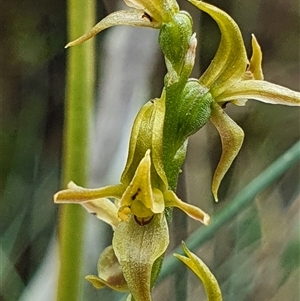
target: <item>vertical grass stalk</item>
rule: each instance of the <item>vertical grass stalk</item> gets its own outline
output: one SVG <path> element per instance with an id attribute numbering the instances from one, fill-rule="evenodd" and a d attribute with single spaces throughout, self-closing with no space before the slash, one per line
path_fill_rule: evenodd
<path id="1" fill-rule="evenodd" d="M 67 50 L 67 62 L 65 112 L 64 135 L 63 162 L 63 177 L 62 184 L 65 189 L 67 184 L 71 180 L 80 185 L 85 186 L 87 181 L 88 161 L 88 148 L 90 121 L 93 104 L 94 78 L 94 42 L 92 40 L 76 47 L 72 47 Z M 59 221 L 60 267 L 58 282 L 57 301 L 73 301 L 80 300 L 81 294 L 81 271 L 83 247 L 84 221 L 84 212 L 80 206 L 74 205 L 62 205 L 60 209 Z M 73 40 L 87 31 L 95 24 L 95 0 L 68 0 L 68 41 Z"/>

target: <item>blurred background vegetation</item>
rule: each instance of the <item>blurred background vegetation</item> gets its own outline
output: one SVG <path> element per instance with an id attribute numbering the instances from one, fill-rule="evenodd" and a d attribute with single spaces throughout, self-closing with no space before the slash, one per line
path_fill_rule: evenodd
<path id="1" fill-rule="evenodd" d="M 1 155 L 0 159 L 1 215 L 1 235 L 0 246 L 1 280 L 0 301 L 21 301 L 54 300 L 58 267 L 57 240 L 58 206 L 53 204 L 52 196 L 60 187 L 62 136 L 66 65 L 66 2 L 54 0 L 31 1 L 27 0 L 2 1 L 0 42 L 1 64 Z M 252 205 L 215 234 L 197 253 L 213 271 L 219 281 L 226 301 L 299 300 L 299 261 L 300 257 L 299 220 L 299 163 L 256 198 Z M 157 44 L 157 31 L 116 26 L 97 36 L 97 83 L 95 89 L 95 108 L 92 123 L 89 187 L 117 183 L 126 159 L 127 143 L 133 118 L 140 106 L 150 98 L 160 96 L 165 71 L 163 59 Z M 214 128 L 209 124 L 190 139 L 188 155 L 178 189 L 182 198 L 199 206 L 211 214 L 220 210 L 248 183 L 300 138 L 299 108 L 275 106 L 255 102 L 250 100 L 244 108 L 228 106 L 227 112 L 245 130 L 246 138 L 241 152 L 222 185 L 219 204 L 214 204 L 210 190 L 211 177 L 219 158 L 221 149 L 219 138 Z M 250 34 L 254 33 L 261 45 L 264 56 L 263 67 L 266 80 L 299 90 L 300 77 L 299 38 L 300 30 L 299 1 L 245 0 L 225 1 L 209 1 L 228 11 L 240 26 L 250 55 Z M 82 300 L 118 300 L 122 296 L 107 289 L 96 291 L 84 279 L 85 274 L 96 274 L 96 263 L 101 250 L 111 242 L 111 229 L 89 215 L 86 228 L 84 272 L 82 276 L 83 289 Z M 184 0 L 179 4 L 193 15 L 198 39 L 198 58 L 193 75 L 197 78 L 213 58 L 219 39 L 218 28 L 208 16 L 201 14 Z M 156 286 L 153 296 L 155 300 L 193 300 L 205 300 L 203 288 L 194 275 L 181 269 Z M 187 219 L 175 210 L 168 253 L 200 225 Z M 122 6 L 121 0 L 98 0 L 98 19 Z"/>

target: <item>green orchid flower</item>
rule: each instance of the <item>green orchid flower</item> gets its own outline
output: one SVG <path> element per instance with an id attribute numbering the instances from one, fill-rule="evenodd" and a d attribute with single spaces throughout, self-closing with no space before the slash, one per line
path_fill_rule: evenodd
<path id="1" fill-rule="evenodd" d="M 198 0 L 188 0 L 194 5 L 201 10 L 209 14 L 217 23 L 221 32 L 221 39 L 219 47 L 216 54 L 209 67 L 199 79 L 200 85 L 206 87 L 213 98 L 212 111 L 210 119 L 218 131 L 221 137 L 222 147 L 222 154 L 220 160 L 213 177 L 212 190 L 215 200 L 218 201 L 218 190 L 222 180 L 238 153 L 242 145 L 244 137 L 244 131 L 225 113 L 224 109 L 229 102 L 238 105 L 244 105 L 247 99 L 255 99 L 262 102 L 273 104 L 296 106 L 300 106 L 300 93 L 263 80 L 262 67 L 261 69 L 262 54 L 258 43 L 253 34 L 252 39 L 253 54 L 249 63 L 246 51 L 240 30 L 238 26 L 230 16 L 223 11 L 214 6 Z"/>
<path id="2" fill-rule="evenodd" d="M 176 207 L 182 210 L 191 217 L 205 224 L 209 224 L 209 216 L 200 209 L 179 199 L 173 191 L 169 189 L 168 181 L 164 171 L 162 160 L 162 154 L 163 132 L 165 109 L 165 94 L 164 91 L 161 97 L 148 102 L 141 108 L 134 122 L 131 134 L 127 162 L 121 178 L 121 184 L 113 185 L 95 189 L 88 189 L 80 187 L 70 181 L 67 189 L 59 192 L 54 195 L 54 199 L 55 203 L 75 203 L 83 205 L 88 211 L 94 213 L 99 218 L 115 227 L 117 224 L 117 215 L 120 220 L 127 221 L 131 215 L 135 216 L 138 223 L 143 224 L 147 223 L 156 214 L 163 213 L 166 207 Z M 110 204 L 108 198 L 116 199 L 115 204 Z M 118 210 L 114 207 L 117 206 Z"/>
<path id="3" fill-rule="evenodd" d="M 179 6 L 175 0 L 124 0 L 125 4 L 132 9 L 130 9 L 117 11 L 110 14 L 98 23 L 87 33 L 75 40 L 67 44 L 66 47 L 74 46 L 80 44 L 93 37 L 100 32 L 110 27 L 118 25 L 126 25 L 140 27 L 147 27 L 157 29 L 161 28 L 163 23 L 167 23 L 171 20 L 173 15 L 179 12 Z"/>
<path id="4" fill-rule="evenodd" d="M 121 177 L 121 184 L 94 189 L 81 188 L 72 182 L 68 184 L 68 189 L 60 191 L 54 195 L 54 203 L 71 203 L 80 204 L 89 211 L 105 222 L 110 224 L 115 231 L 112 246 L 116 257 L 120 265 L 129 290 L 136 301 L 151 301 L 150 288 L 157 277 L 158 269 L 153 269 L 157 259 L 165 252 L 169 242 L 169 237 L 167 223 L 164 211 L 168 207 L 176 207 L 182 210 L 191 217 L 207 225 L 210 219 L 208 215 L 200 209 L 179 199 L 173 191 L 169 189 L 168 181 L 163 168 L 162 157 L 163 128 L 165 111 L 165 93 L 163 92 L 161 98 L 150 101 L 142 107 L 134 122 L 130 140 L 128 159 L 123 173 Z M 106 264 L 103 258 L 107 258 L 107 254 L 101 254 L 98 265 L 98 276 L 88 276 L 88 280 L 92 282 L 94 286 L 99 288 L 106 286 L 119 290 L 127 289 L 123 284 L 119 269 L 113 269 L 111 265 L 115 266 L 115 261 L 111 260 L 112 265 Z M 111 279 L 119 279 L 118 283 L 111 283 Z M 152 276 L 153 270 L 156 274 Z"/>
<path id="5" fill-rule="evenodd" d="M 146 27 L 156 29 L 160 29 L 159 42 L 166 57 L 169 60 L 176 72 L 180 72 L 183 60 L 187 51 L 192 33 L 192 18 L 187 12 L 179 10 L 179 6 L 175 0 L 123 0 L 127 5 L 133 9 L 123 10 L 112 13 L 103 19 L 98 23 L 88 32 L 82 36 L 66 45 L 65 48 L 83 43 L 97 34 L 102 31 L 113 26 L 122 25 L 126 25 L 138 27 Z M 174 45 L 180 45 L 180 47 L 174 47 Z"/>
<path id="6" fill-rule="evenodd" d="M 157 188 L 153 188 L 151 182 L 151 163 L 150 150 L 148 150 L 141 161 L 131 182 L 128 186 L 120 184 L 94 189 L 89 189 L 78 186 L 73 182 L 68 183 L 68 189 L 57 192 L 54 196 L 54 202 L 59 204 L 66 203 L 80 204 L 90 213 L 96 216 L 103 221 L 111 225 L 114 230 L 121 221 L 128 221 L 132 214 L 135 218 L 137 223 L 141 225 L 147 224 L 153 217 L 153 215 L 163 213 L 166 207 L 177 207 L 194 219 L 208 225 L 210 218 L 205 212 L 198 208 L 179 199 L 172 190 L 168 190 L 162 191 Z M 109 199 L 114 198 L 114 203 Z"/>

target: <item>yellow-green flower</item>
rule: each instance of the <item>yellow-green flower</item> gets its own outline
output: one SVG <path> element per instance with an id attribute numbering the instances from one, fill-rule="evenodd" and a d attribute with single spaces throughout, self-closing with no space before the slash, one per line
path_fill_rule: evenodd
<path id="1" fill-rule="evenodd" d="M 117 258 L 121 268 L 117 268 L 117 262 L 107 263 L 101 254 L 98 265 L 98 276 L 89 275 L 87 278 L 97 288 L 101 288 L 105 285 L 117 290 L 125 290 L 128 288 L 136 301 L 151 301 L 150 291 L 151 285 L 151 277 L 152 267 L 154 263 L 165 251 L 169 243 L 169 239 L 168 228 L 164 212 L 165 207 L 178 207 L 195 219 L 208 224 L 210 217 L 200 209 L 184 202 L 179 199 L 174 192 L 170 190 L 162 191 L 152 186 L 151 181 L 151 164 L 150 151 L 148 150 L 140 163 L 132 180 L 128 186 L 122 184 L 95 189 L 88 189 L 77 186 L 72 182 L 68 185 L 69 189 L 58 192 L 54 197 L 55 203 L 73 203 L 80 204 L 90 212 L 96 214 L 97 217 L 110 224 L 115 230 L 113 242 L 113 251 Z M 111 283 L 111 279 L 117 279 L 118 282 Z M 122 272 L 127 283 L 124 285 Z M 114 203 L 108 198 L 115 198 Z M 113 258 L 113 253 L 109 255 Z"/>
<path id="2" fill-rule="evenodd" d="M 238 105 L 244 105 L 247 99 L 255 99 L 265 103 L 295 106 L 300 106 L 300 93 L 263 80 L 263 76 L 261 67 L 262 55 L 259 45 L 253 34 L 252 41 L 253 54 L 249 63 L 246 52 L 241 33 L 238 26 L 230 16 L 223 11 L 214 6 L 198 0 L 188 0 L 201 10 L 209 14 L 217 23 L 221 32 L 221 39 L 219 47 L 216 54 L 209 67 L 199 79 L 199 83 L 203 86 L 208 88 L 213 98 L 212 113 L 210 119 L 217 129 L 221 137 L 222 147 L 222 154 L 213 178 L 212 189 L 215 200 L 218 201 L 218 191 L 221 181 L 237 155 L 242 145 L 244 136 L 244 132 L 223 110 L 228 102 Z"/>
<path id="3" fill-rule="evenodd" d="M 207 225 L 210 219 L 208 215 L 200 209 L 179 199 L 173 191 L 169 189 L 167 178 L 163 169 L 162 158 L 163 129 L 165 109 L 165 92 L 161 98 L 150 101 L 144 105 L 138 114 L 134 123 L 131 135 L 127 163 L 121 178 L 121 184 L 94 189 L 81 188 L 72 182 L 69 183 L 68 188 L 55 194 L 54 203 L 71 203 L 80 204 L 99 218 L 108 223 L 115 229 L 113 241 L 113 251 L 121 266 L 121 269 L 130 291 L 136 301 L 151 301 L 150 291 L 152 276 L 152 268 L 155 262 L 165 251 L 169 242 L 168 228 L 164 211 L 166 207 L 178 207 L 193 218 Z M 115 263 L 112 259 L 112 264 L 106 264 L 103 258 L 107 258 L 107 254 L 100 256 L 98 267 L 98 276 L 88 276 L 88 280 L 92 282 L 94 286 L 100 288 L 106 285 L 117 290 L 128 289 L 123 284 L 120 269 L 114 270 Z M 118 281 L 117 285 L 110 282 L 112 277 L 117 277 Z M 108 258 L 113 258 L 112 250 Z"/>
<path id="4" fill-rule="evenodd" d="M 163 132 L 165 109 L 165 93 L 163 92 L 161 98 L 150 101 L 143 106 L 139 112 L 134 122 L 131 134 L 128 157 L 124 171 L 121 177 L 121 184 L 114 185 L 93 189 L 82 188 L 70 181 L 67 189 L 59 192 L 54 195 L 54 201 L 57 203 L 75 203 L 83 205 L 88 211 L 94 213 L 99 218 L 115 227 L 117 226 L 118 220 L 128 221 L 131 215 L 135 216 L 138 223 L 143 224 L 147 223 L 154 215 L 163 213 L 166 207 L 177 207 L 193 218 L 205 224 L 209 224 L 209 216 L 200 209 L 179 199 L 173 191 L 169 189 L 168 181 L 164 171 L 162 160 L 162 154 Z M 115 204 L 110 201 L 111 198 L 115 200 Z"/>
<path id="5" fill-rule="evenodd" d="M 117 11 L 110 14 L 99 22 L 87 33 L 75 40 L 67 44 L 66 47 L 74 46 L 80 44 L 96 35 L 98 33 L 110 27 L 118 25 L 125 25 L 141 27 L 148 27 L 157 29 L 161 27 L 163 23 L 167 23 L 171 20 L 173 15 L 179 11 L 178 3 L 174 0 L 123 0 L 130 9 Z"/>
<path id="6" fill-rule="evenodd" d="M 165 207 L 178 207 L 193 218 L 208 225 L 210 219 L 208 215 L 200 209 L 179 199 L 173 191 L 169 190 L 163 191 L 151 185 L 151 161 L 150 150 L 147 150 L 137 169 L 133 178 L 129 185 L 120 184 L 96 189 L 88 189 L 80 187 L 70 182 L 67 189 L 56 193 L 54 197 L 55 203 L 71 203 L 80 204 L 100 219 L 110 224 L 115 230 L 113 242 L 113 250 L 110 250 L 109 258 L 113 258 L 113 251 L 122 268 L 115 268 L 119 265 L 115 261 L 106 262 L 107 254 L 100 256 L 98 267 L 98 276 L 87 276 L 88 280 L 97 288 L 108 286 L 116 290 L 126 290 L 128 285 L 129 290 L 134 297 L 136 301 L 150 301 L 151 275 L 152 267 L 157 258 L 164 253 L 169 243 L 168 228 L 164 212 Z M 127 283 L 124 285 L 122 272 Z M 112 283 L 111 279 L 119 280 Z M 114 203 L 109 199 L 114 197 Z"/>
<path id="7" fill-rule="evenodd" d="M 73 182 L 68 183 L 68 189 L 57 192 L 54 196 L 54 203 L 69 203 L 80 204 L 89 212 L 95 215 L 100 219 L 109 224 L 115 229 L 120 221 L 128 221 L 131 216 L 134 216 L 137 222 L 141 225 L 145 225 L 152 219 L 154 214 L 159 214 L 163 213 L 166 207 L 177 207 L 193 218 L 207 225 L 209 222 L 209 216 L 199 208 L 180 200 L 172 190 L 168 190 L 162 191 L 157 188 L 152 186 L 151 179 L 151 163 L 150 150 L 147 150 L 145 156 L 141 161 L 129 186 L 120 184 L 94 189 L 89 189 L 78 186 Z M 114 202 L 110 200 L 114 198 Z"/>
<path id="8" fill-rule="evenodd" d="M 192 18 L 186 11 L 179 11 L 179 6 L 175 0 L 123 0 L 131 9 L 117 11 L 112 13 L 103 19 L 98 23 L 88 32 L 82 36 L 66 45 L 65 48 L 80 44 L 93 37 L 100 32 L 110 27 L 120 25 L 126 25 L 140 27 L 147 27 L 155 29 L 160 29 L 159 40 L 160 45 L 165 56 L 170 62 L 176 72 L 180 72 L 182 65 L 182 61 L 186 53 L 192 33 Z"/>

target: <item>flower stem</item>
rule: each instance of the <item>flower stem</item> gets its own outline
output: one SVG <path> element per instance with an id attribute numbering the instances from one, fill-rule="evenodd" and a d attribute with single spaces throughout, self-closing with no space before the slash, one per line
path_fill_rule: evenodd
<path id="1" fill-rule="evenodd" d="M 92 40 L 82 45 L 68 49 L 67 68 L 67 81 L 65 111 L 64 137 L 63 156 L 63 177 L 62 184 L 64 188 L 71 179 L 79 185 L 85 185 L 87 181 L 89 126 L 93 103 L 94 73 L 94 44 Z M 84 217 L 84 213 L 80 207 L 76 205 L 64 205 L 60 208 L 59 221 L 60 265 L 57 296 L 57 301 L 63 301 L 68 300 L 75 301 L 80 299 L 81 283 L 81 263 L 83 247 Z M 73 40 L 89 29 L 95 23 L 95 0 L 89 0 L 85 1 L 77 0 L 68 0 L 68 39 Z"/>

